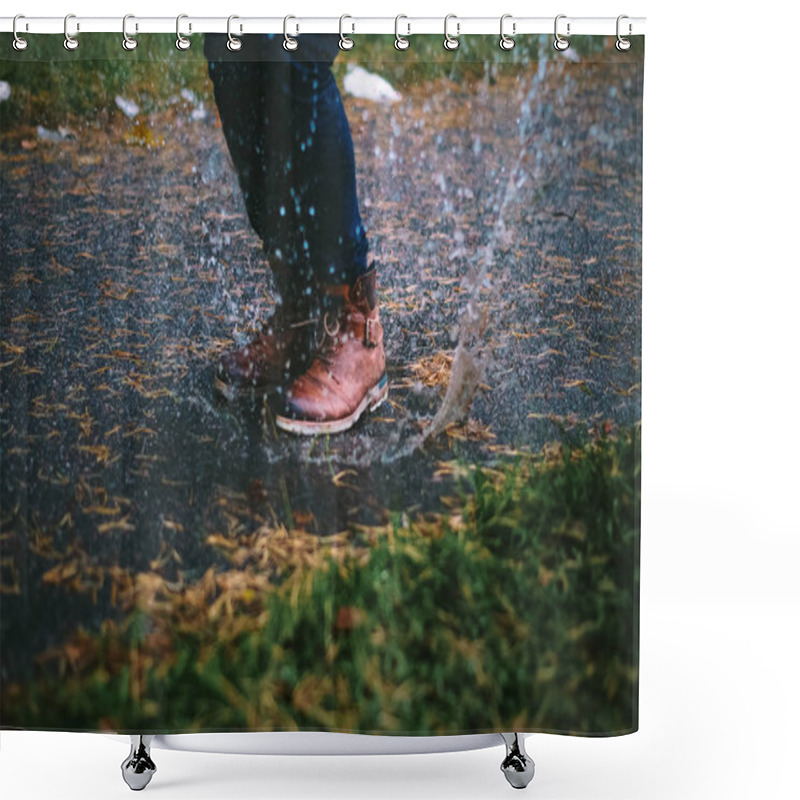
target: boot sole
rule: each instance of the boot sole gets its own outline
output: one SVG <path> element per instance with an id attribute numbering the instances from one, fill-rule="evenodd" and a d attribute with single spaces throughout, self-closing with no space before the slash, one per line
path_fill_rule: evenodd
<path id="1" fill-rule="evenodd" d="M 378 408 L 388 397 L 389 382 L 385 372 L 381 379 L 368 391 L 356 410 L 349 415 L 340 419 L 327 421 L 320 421 L 296 419 L 277 415 L 275 419 L 276 426 L 283 431 L 308 436 L 320 434 L 327 434 L 343 432 L 351 428 L 360 418 L 367 409 L 371 412 Z"/>

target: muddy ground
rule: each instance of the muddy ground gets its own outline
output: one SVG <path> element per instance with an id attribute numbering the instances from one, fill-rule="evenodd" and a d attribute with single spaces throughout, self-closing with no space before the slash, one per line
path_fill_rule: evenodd
<path id="1" fill-rule="evenodd" d="M 441 497 L 457 492 L 451 461 L 494 465 L 513 454 L 634 424 L 640 419 L 641 219 L 641 73 L 627 64 L 561 64 L 535 77 L 530 68 L 507 65 L 486 81 L 438 80 L 416 87 L 391 107 L 344 97 L 355 144 L 362 212 L 376 262 L 391 384 L 390 401 L 348 433 L 308 440 L 277 433 L 260 398 L 231 404 L 213 395 L 215 357 L 253 331 L 273 304 L 269 271 L 247 217 L 216 114 L 192 117 L 184 103 L 134 122 L 119 115 L 109 127 L 71 126 L 75 137 L 47 143 L 30 127 L 0 128 L 2 305 L 0 420 L 2 531 L 2 676 L 26 670 L 29 657 L 81 625 L 92 630 L 113 611 L 108 572 L 158 567 L 192 580 L 218 559 L 205 538 L 277 523 L 325 535 L 358 523 L 384 522 L 393 512 L 439 510 Z M 467 419 L 410 456 L 397 455 L 425 427 L 441 403 L 465 298 L 460 279 L 479 266 L 489 244 L 494 257 L 493 290 L 484 291 L 486 372 Z M 509 174 L 520 155 L 525 181 L 497 220 Z"/>

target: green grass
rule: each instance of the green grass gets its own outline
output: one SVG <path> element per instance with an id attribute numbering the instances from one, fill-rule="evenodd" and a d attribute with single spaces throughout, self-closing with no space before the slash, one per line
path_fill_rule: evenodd
<path id="1" fill-rule="evenodd" d="M 4 124 L 31 123 L 53 127 L 67 122 L 104 124 L 108 113 L 121 114 L 113 103 L 117 93 L 136 101 L 144 113 L 164 107 L 168 99 L 182 88 L 190 88 L 207 103 L 212 101 L 201 37 L 193 36 L 190 50 L 180 52 L 174 47 L 175 35 L 142 35 L 136 49 L 129 52 L 121 48 L 121 34 L 88 34 L 81 37 L 78 50 L 65 51 L 61 35 L 28 36 L 29 47 L 21 53 L 4 46 L 0 60 L 0 79 L 8 82 L 12 88 L 11 99 L 0 106 L 0 118 Z M 356 45 L 351 51 L 339 54 L 334 65 L 334 73 L 340 80 L 349 63 L 361 63 L 384 76 L 401 90 L 435 78 L 448 77 L 459 82 L 467 79 L 489 77 L 497 64 L 515 64 L 562 57 L 553 50 L 550 36 L 520 36 L 514 49 L 504 52 L 498 47 L 499 36 L 461 36 L 461 46 L 455 51 L 446 51 L 442 45 L 443 36 L 428 35 L 412 37 L 410 49 L 399 53 L 393 46 L 394 36 L 355 36 Z M 605 58 L 626 58 L 615 51 L 609 37 L 577 37 L 570 46 L 584 58 L 603 53 Z"/>
<path id="2" fill-rule="evenodd" d="M 385 528 L 356 531 L 325 540 L 297 532 L 267 532 L 237 541 L 215 536 L 208 541 L 229 556 L 231 570 L 208 573 L 193 586 L 176 589 L 154 574 L 136 577 L 131 611 L 124 623 L 106 622 L 99 636 L 80 633 L 46 661 L 33 681 L 3 687 L 2 725 L 46 729 L 143 731 L 336 729 L 361 732 L 450 733 L 500 729 L 554 731 L 590 734 L 628 732 L 637 728 L 639 484 L 639 438 L 636 429 L 581 449 L 567 449 L 554 463 L 524 458 L 497 470 L 466 470 L 462 496 L 452 499 L 450 513 L 414 520 L 399 518 Z"/>

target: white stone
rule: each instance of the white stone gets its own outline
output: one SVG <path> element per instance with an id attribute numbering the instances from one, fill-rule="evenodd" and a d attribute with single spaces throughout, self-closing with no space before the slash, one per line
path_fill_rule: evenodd
<path id="1" fill-rule="evenodd" d="M 138 105 L 134 102 L 117 95 L 115 98 L 115 102 L 118 108 L 128 117 L 132 119 L 138 115 L 140 111 Z"/>
<path id="2" fill-rule="evenodd" d="M 380 103 L 393 103 L 398 101 L 403 97 L 385 79 L 378 75 L 370 72 L 359 66 L 354 66 L 344 77 L 343 85 L 346 92 L 355 97 Z"/>

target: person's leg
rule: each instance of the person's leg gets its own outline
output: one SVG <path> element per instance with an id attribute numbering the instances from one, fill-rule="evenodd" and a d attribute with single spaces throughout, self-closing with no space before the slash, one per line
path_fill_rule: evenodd
<path id="1" fill-rule="evenodd" d="M 286 397 L 276 423 L 284 429 L 303 433 L 332 432 L 350 427 L 367 408 L 374 407 L 387 395 L 382 329 L 379 322 L 374 267 L 367 269 L 368 242 L 358 209 L 353 144 L 342 101 L 330 67 L 339 48 L 337 36 L 300 36 L 300 46 L 311 60 L 303 61 L 279 47 L 280 37 L 257 37 L 256 61 L 242 61 L 242 50 L 231 59 L 222 50 L 224 38 L 206 38 L 206 52 L 223 128 L 243 192 L 251 224 L 262 239 L 271 264 L 282 275 L 285 314 L 268 327 L 255 342 L 223 358 L 220 374 L 223 384 L 265 384 L 265 374 Z M 315 348 L 308 348 L 306 316 L 320 317 Z"/>
<path id="2" fill-rule="evenodd" d="M 291 184 L 288 176 L 274 166 L 276 158 L 286 159 L 282 154 L 291 152 L 291 128 L 283 124 L 269 124 L 270 118 L 280 120 L 291 109 L 282 87 L 289 83 L 289 65 L 282 61 L 233 59 L 226 49 L 227 36 L 206 35 L 205 50 L 222 128 L 231 158 L 235 167 L 250 223 L 261 239 L 278 291 L 274 315 L 262 323 L 262 331 L 245 345 L 223 354 L 217 368 L 216 387 L 229 399 L 241 391 L 267 393 L 289 380 L 308 363 L 313 340 L 303 334 L 311 334 L 312 327 L 296 328 L 295 324 L 316 315 L 311 296 L 304 292 L 303 277 L 294 267 L 289 258 L 295 238 L 291 230 L 273 231 L 270 218 L 276 228 L 282 224 L 278 212 L 270 213 L 278 197 L 288 197 Z M 281 247 L 274 246 L 282 234 L 290 239 Z"/>
<path id="3" fill-rule="evenodd" d="M 321 285 L 353 281 L 367 270 L 368 242 L 360 216 L 357 196 L 354 152 L 350 129 L 340 94 L 328 62 L 315 61 L 291 63 L 291 79 L 293 147 L 292 151 L 290 205 L 284 210 L 289 227 L 297 234 L 294 256 L 298 265 Z M 284 214 L 283 206 L 278 213 Z"/>
<path id="4" fill-rule="evenodd" d="M 322 324 L 318 330 L 319 344 L 309 368 L 289 385 L 275 422 L 280 429 L 303 434 L 332 433 L 349 429 L 366 410 L 376 407 L 384 400 L 388 391 L 382 329 L 378 318 L 376 268 L 367 269 L 367 244 L 358 209 L 353 144 L 341 97 L 328 64 L 316 62 L 308 64 L 294 64 L 292 91 L 299 107 L 295 152 L 294 221 L 303 238 L 301 246 L 308 259 L 299 259 L 316 279 L 322 296 Z"/>
<path id="5" fill-rule="evenodd" d="M 280 45 L 281 37 L 247 37 L 241 52 L 228 54 L 213 37 L 207 37 L 206 53 L 210 57 L 209 70 L 225 136 L 238 176 L 252 226 L 263 241 L 268 257 L 289 265 L 298 285 L 350 282 L 366 271 L 368 244 L 358 208 L 354 152 L 349 125 L 331 67 L 338 49 L 336 36 L 302 36 L 298 50 L 288 54 Z M 303 53 L 318 60 L 299 60 Z"/>

